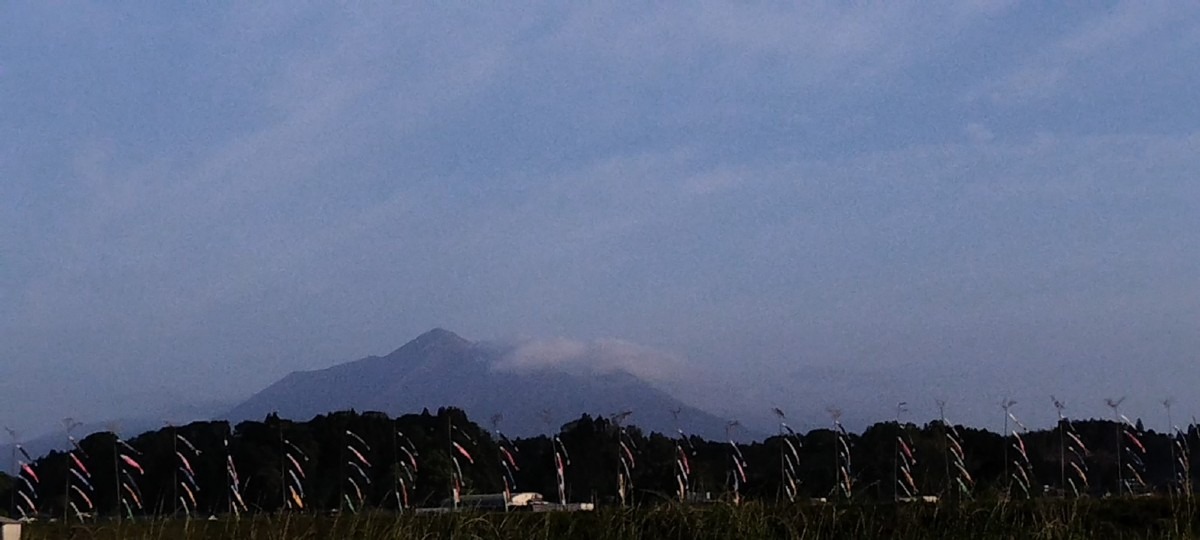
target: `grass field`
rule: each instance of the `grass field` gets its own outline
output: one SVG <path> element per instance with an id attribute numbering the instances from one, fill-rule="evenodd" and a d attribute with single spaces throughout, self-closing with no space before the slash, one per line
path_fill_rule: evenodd
<path id="1" fill-rule="evenodd" d="M 689 507 L 667 505 L 646 509 L 607 508 L 594 512 L 566 513 L 466 513 L 431 515 L 372 513 L 339 516 L 285 515 L 261 515 L 250 518 L 209 520 L 162 519 L 141 521 L 106 522 L 69 526 L 59 523 L 36 523 L 26 527 L 25 540 L 70 538 L 105 539 L 260 539 L 264 540 L 409 538 L 552 539 L 757 539 L 761 538 L 846 539 L 875 538 L 916 539 L 928 538 L 1145 539 L 1200 539 L 1194 504 L 1166 498 L 972 503 L 963 505 L 884 504 L 810 505 L 787 506 L 756 504 Z"/>

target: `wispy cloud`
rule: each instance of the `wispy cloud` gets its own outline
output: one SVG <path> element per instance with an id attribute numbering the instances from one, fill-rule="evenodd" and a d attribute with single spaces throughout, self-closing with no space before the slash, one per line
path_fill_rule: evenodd
<path id="1" fill-rule="evenodd" d="M 684 376 L 683 362 L 677 357 L 668 353 L 615 338 L 599 339 L 587 342 L 564 338 L 520 342 L 492 368 L 503 371 L 521 372 L 551 369 L 586 375 L 600 375 L 624 372 L 649 381 L 660 383 L 677 381 Z"/>
<path id="2" fill-rule="evenodd" d="M 1100 90 L 1090 86 L 1141 72 L 1146 75 L 1146 68 L 1157 64 L 1164 58 L 1195 49 L 1196 44 L 1163 37 L 1178 33 L 1182 35 L 1194 34 L 1200 27 L 1200 19 L 1188 10 L 1181 11 L 1165 3 L 1145 3 L 1141 4 L 1120 4 L 1110 9 L 1090 11 L 1081 22 L 1026 53 L 996 79 L 988 81 L 971 91 L 971 98 L 983 97 L 1002 104 L 1047 100 L 1072 92 Z"/>
<path id="3" fill-rule="evenodd" d="M 1197 47 L 1195 11 L 1133 5 L 1060 16 L 1065 24 L 1046 27 L 1041 7 L 1003 2 L 858 7 L 549 5 L 531 8 L 265 3 L 213 10 L 26 7 L 21 27 L 0 37 L 5 104 L 0 133 L 19 143 L 0 151 L 0 351 L 21 381 L 62 375 L 57 396 L 6 386 L 20 416 L 79 416 L 94 384 L 120 392 L 139 384 L 182 393 L 210 382 L 231 395 L 254 390 L 279 374 L 388 349 L 438 323 L 472 335 L 620 336 L 620 340 L 551 340 L 526 351 L 512 367 L 552 363 L 655 370 L 674 363 L 733 372 L 740 381 L 796 363 L 895 364 L 898 356 L 963 356 L 999 365 L 1030 347 L 1127 347 L 1158 335 L 1136 320 L 1169 320 L 1191 313 L 1196 244 L 1196 101 L 1182 91 L 1196 77 L 1181 70 Z M 1092 338 L 1124 323 L 1139 331 Z M 1190 345 L 1182 339 L 1163 355 L 1182 356 Z M 631 343 L 656 343 L 676 353 L 665 355 Z M 1056 340 L 1038 328 L 1065 327 Z"/>

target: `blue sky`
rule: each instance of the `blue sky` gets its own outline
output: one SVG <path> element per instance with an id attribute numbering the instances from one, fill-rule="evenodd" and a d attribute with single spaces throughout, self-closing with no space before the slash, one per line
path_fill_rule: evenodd
<path id="1" fill-rule="evenodd" d="M 1130 411 L 1152 417 L 1170 395 L 1182 410 L 1199 413 L 1200 289 L 1200 69 L 1200 10 L 1163 3 L 1092 3 L 1074 6 L 984 1 L 807 7 L 778 3 L 627 6 L 601 3 L 479 5 L 263 2 L 203 4 L 28 3 L 0 8 L 0 360 L 0 423 L 31 431 L 67 415 L 96 421 L 178 402 L 241 398 L 289 372 L 387 352 L 435 325 L 472 338 L 628 343 L 639 351 L 638 363 L 671 365 L 691 401 L 736 415 L 764 414 L 772 404 L 817 417 L 831 404 L 875 420 L 905 399 L 919 418 L 933 415 L 933 397 L 947 398 L 959 419 L 984 425 L 1006 395 L 1028 404 L 1028 416 L 1051 422 L 1050 392 L 1065 398 L 1077 415 L 1105 415 L 1102 398 L 1128 395 Z"/>

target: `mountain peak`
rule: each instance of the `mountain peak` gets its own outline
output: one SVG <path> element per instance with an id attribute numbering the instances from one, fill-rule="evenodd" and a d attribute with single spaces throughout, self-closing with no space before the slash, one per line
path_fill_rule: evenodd
<path id="1" fill-rule="evenodd" d="M 440 345 L 459 346 L 470 345 L 470 342 L 451 331 L 439 327 L 430 330 L 413 339 L 409 344 L 417 347 L 424 348 Z"/>

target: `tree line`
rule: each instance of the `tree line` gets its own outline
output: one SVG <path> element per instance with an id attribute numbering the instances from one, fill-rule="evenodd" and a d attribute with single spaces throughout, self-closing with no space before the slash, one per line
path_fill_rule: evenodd
<path id="1" fill-rule="evenodd" d="M 1193 478 L 1189 441 L 1197 441 L 1196 428 L 1169 434 L 1146 431 L 1141 425 L 1103 420 L 1061 421 L 1055 428 L 1004 435 L 936 420 L 926 423 L 879 422 L 856 434 L 823 427 L 803 433 L 784 432 L 761 441 L 744 444 L 676 434 L 647 433 L 616 418 L 586 415 L 563 425 L 556 435 L 510 439 L 473 421 L 457 408 L 392 417 L 379 412 L 335 412 L 301 422 L 270 415 L 262 421 L 208 421 L 165 427 L 124 441 L 108 431 L 89 434 L 67 451 L 55 451 L 0 476 L 0 497 L 10 513 L 50 517 L 195 514 L 216 515 L 233 511 L 270 512 L 297 506 L 290 485 L 303 492 L 304 511 L 436 506 L 453 497 L 456 483 L 464 495 L 532 491 L 556 502 L 645 505 L 682 499 L 689 501 L 758 499 L 768 501 L 841 497 L 884 501 L 913 496 L 960 498 L 1074 496 L 1181 491 L 1190 492 Z M 1015 491 L 1018 452 L 1026 457 L 1030 474 L 1028 490 Z M 566 501 L 558 501 L 560 469 Z M 1140 450 L 1127 454 L 1135 441 Z M 191 448 L 181 452 L 181 439 Z M 14 454 L 15 465 L 26 461 Z M 960 483 L 965 473 L 971 485 Z M 138 485 L 124 486 L 131 477 Z"/>

